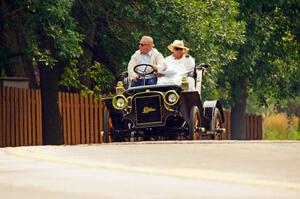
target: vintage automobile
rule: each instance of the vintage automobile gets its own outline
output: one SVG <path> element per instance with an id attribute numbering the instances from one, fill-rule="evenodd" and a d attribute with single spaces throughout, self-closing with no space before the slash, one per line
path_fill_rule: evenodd
<path id="1" fill-rule="evenodd" d="M 187 139 L 191 140 L 204 139 L 221 139 L 226 130 L 223 128 L 224 120 L 224 116 L 221 104 L 218 100 L 201 102 L 201 93 L 202 77 L 208 65 L 202 64 L 195 66 L 195 71 L 191 75 L 194 79 L 196 91 L 188 91 L 189 84 L 186 77 L 183 77 L 180 85 L 147 85 L 135 87 L 130 87 L 125 89 L 123 85 L 129 85 L 125 82 L 119 81 L 116 88 L 116 94 L 112 96 L 103 99 L 105 105 L 103 122 L 104 132 L 104 142 L 143 140 L 178 140 Z M 140 64 L 134 67 L 134 71 L 142 77 L 155 72 L 150 64 Z"/>

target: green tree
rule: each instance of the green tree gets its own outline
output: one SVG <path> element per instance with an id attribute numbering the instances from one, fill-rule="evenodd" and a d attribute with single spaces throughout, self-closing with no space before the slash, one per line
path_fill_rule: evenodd
<path id="1" fill-rule="evenodd" d="M 104 1 L 90 0 L 84 1 L 76 0 L 73 9 L 73 14 L 78 22 L 80 31 L 85 37 L 83 44 L 84 53 L 77 66 L 74 70 L 78 70 L 80 75 L 84 76 L 86 70 L 96 61 L 104 65 L 116 76 L 127 68 L 127 64 L 131 56 L 138 46 L 138 42 L 143 35 L 150 35 L 154 38 L 156 47 L 166 56 L 170 54 L 166 47 L 175 39 L 183 39 L 187 45 L 191 48 L 191 54 L 196 58 L 197 62 L 203 62 L 211 64 L 211 74 L 215 77 L 217 73 L 221 71 L 221 66 L 225 65 L 234 59 L 237 53 L 233 47 L 244 41 L 244 24 L 236 20 L 238 13 L 238 5 L 234 0 L 224 1 L 164 0 L 134 1 L 136 0 L 124 1 L 118 0 L 114 1 L 102 0 Z M 88 76 L 79 78 L 81 83 L 90 89 L 92 82 Z M 210 89 L 206 89 L 206 93 L 210 93 Z M 101 84 L 101 82 L 96 82 L 96 84 Z"/>
<path id="2" fill-rule="evenodd" d="M 59 80 L 64 68 L 69 64 L 70 60 L 78 58 L 82 52 L 80 44 L 82 37 L 76 30 L 76 25 L 70 14 L 72 6 L 72 1 L 68 0 L 48 0 L 40 1 L 31 0 L 26 2 L 30 12 L 26 15 L 27 23 L 25 23 L 27 40 L 29 45 L 28 52 L 39 65 L 41 80 L 42 107 L 43 139 L 43 144 L 63 144 L 63 137 L 60 113 L 58 107 L 58 98 Z"/>
<path id="3" fill-rule="evenodd" d="M 237 53 L 235 46 L 244 42 L 244 24 L 237 21 L 238 5 L 234 0 L 222 1 L 170 0 L 127 1 L 119 0 L 112 1 L 108 0 L 73 0 L 46 0 L 42 1 L 34 0 L 12 0 L 0 5 L 1 24 L 4 28 L 0 35 L 1 45 L 1 56 L 14 51 L 9 44 L 12 37 L 4 37 L 9 30 L 23 40 L 22 53 L 27 55 L 29 65 L 32 71 L 32 63 L 36 63 L 39 67 L 41 76 L 44 144 L 62 144 L 61 120 L 57 105 L 57 93 L 59 89 L 59 81 L 67 86 L 97 92 L 108 90 L 113 83 L 113 76 L 117 77 L 120 72 L 126 70 L 130 57 L 138 46 L 138 42 L 142 35 L 150 35 L 154 37 L 156 46 L 166 56 L 170 54 L 166 47 L 175 39 L 183 39 L 191 49 L 191 54 L 196 58 L 197 62 L 205 62 L 211 64 L 212 81 L 217 74 L 222 72 L 222 67 L 235 59 Z M 0 64 L 5 65 L 3 60 L 10 62 L 9 56 L 5 55 L 5 59 L 0 59 Z M 211 95 L 212 89 L 206 89 L 206 96 Z M 22 68 L 23 64 L 17 63 L 15 68 Z M 101 87 L 106 84 L 110 87 Z M 7 73 L 9 69 L 2 70 Z"/>
<path id="4" fill-rule="evenodd" d="M 299 3 L 296 1 L 256 1 L 240 0 L 240 20 L 247 22 L 246 31 L 246 43 L 238 47 L 238 53 L 236 61 L 224 67 L 225 76 L 220 79 L 221 84 L 225 85 L 228 92 L 229 99 L 231 99 L 232 115 L 231 121 L 233 134 L 232 138 L 239 139 L 246 139 L 245 124 L 245 114 L 248 95 L 254 95 L 260 104 L 267 104 L 271 101 L 276 101 L 299 94 L 299 67 Z"/>
<path id="5" fill-rule="evenodd" d="M 30 77 L 30 83 L 29 81 L 31 87 L 36 87 L 37 83 L 35 79 L 34 72 L 32 65 L 32 59 L 28 58 L 26 54 L 27 43 L 24 37 L 24 20 L 23 15 L 26 11 L 26 2 L 19 0 L 11 0 L 9 1 L 5 0 L 0 1 L 0 76 L 19 77 Z"/>

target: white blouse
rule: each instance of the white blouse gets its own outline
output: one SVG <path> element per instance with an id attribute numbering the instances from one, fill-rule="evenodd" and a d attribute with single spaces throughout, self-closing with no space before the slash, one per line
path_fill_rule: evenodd
<path id="1" fill-rule="evenodd" d="M 162 74 L 162 76 L 158 78 L 158 82 L 157 83 L 158 85 L 169 84 L 175 84 L 180 85 L 182 77 L 187 77 L 188 73 L 193 71 L 195 66 L 195 59 L 189 55 L 186 55 L 179 59 L 176 59 L 173 55 L 169 55 L 171 56 L 166 57 L 162 63 L 162 64 L 158 65 L 158 73 Z M 189 90 L 195 90 L 195 82 L 192 78 L 188 78 L 188 80 L 190 84 Z"/>

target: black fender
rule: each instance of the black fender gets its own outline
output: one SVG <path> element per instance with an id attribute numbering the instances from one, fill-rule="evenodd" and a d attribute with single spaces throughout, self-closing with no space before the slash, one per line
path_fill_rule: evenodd
<path id="1" fill-rule="evenodd" d="M 185 92 L 182 92 L 180 98 L 179 105 L 180 109 L 179 110 L 183 117 L 185 121 L 189 121 L 189 118 L 190 112 L 193 106 L 197 106 L 200 112 L 201 122 L 201 126 L 204 126 L 205 124 L 204 117 L 201 116 L 205 115 L 203 113 L 203 109 L 201 99 L 199 93 L 196 91 L 189 91 Z"/>
<path id="2" fill-rule="evenodd" d="M 218 100 L 215 100 L 211 101 L 206 101 L 203 103 L 204 115 L 207 120 L 207 124 L 211 124 L 210 128 L 212 126 L 214 125 L 211 123 L 213 118 L 214 118 L 215 108 L 218 108 L 220 112 L 222 121 L 223 124 L 225 121 L 224 112 L 220 101 Z"/>
<path id="3" fill-rule="evenodd" d="M 105 107 L 104 109 L 109 112 L 110 116 L 111 116 L 114 129 L 123 129 L 124 123 L 122 119 L 123 118 L 123 114 L 122 111 L 115 110 L 112 104 L 112 97 L 105 97 L 107 98 L 103 98 L 102 101 L 103 102 Z"/>

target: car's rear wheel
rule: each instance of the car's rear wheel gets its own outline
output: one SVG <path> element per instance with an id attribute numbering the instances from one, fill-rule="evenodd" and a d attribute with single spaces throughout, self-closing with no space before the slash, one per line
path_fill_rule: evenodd
<path id="1" fill-rule="evenodd" d="M 214 126 L 215 132 L 213 136 L 213 139 L 218 140 L 222 140 L 223 134 L 220 129 L 222 129 L 223 128 L 221 114 L 218 108 L 215 108 L 214 116 L 213 121 L 214 119 Z"/>
<path id="2" fill-rule="evenodd" d="M 197 128 L 201 126 L 201 123 L 200 112 L 197 106 L 193 106 L 190 112 L 189 119 L 189 139 L 192 140 L 198 140 L 202 137 L 201 136 L 197 130 Z"/>
<path id="3" fill-rule="evenodd" d="M 104 133 L 103 137 L 104 135 L 103 141 L 106 143 L 112 142 L 112 133 L 113 125 L 112 118 L 107 108 L 105 106 L 104 111 L 104 116 L 103 123 Z"/>

